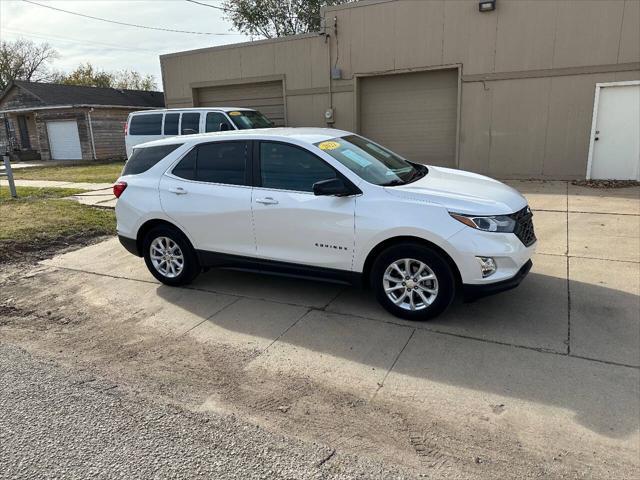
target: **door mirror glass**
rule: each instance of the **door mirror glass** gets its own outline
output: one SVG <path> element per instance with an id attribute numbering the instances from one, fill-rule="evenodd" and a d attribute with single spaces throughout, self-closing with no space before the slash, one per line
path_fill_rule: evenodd
<path id="1" fill-rule="evenodd" d="M 343 180 L 338 178 L 331 179 L 320 181 L 313 184 L 313 193 L 317 196 L 347 196 L 352 194 L 353 192 L 348 188 Z"/>

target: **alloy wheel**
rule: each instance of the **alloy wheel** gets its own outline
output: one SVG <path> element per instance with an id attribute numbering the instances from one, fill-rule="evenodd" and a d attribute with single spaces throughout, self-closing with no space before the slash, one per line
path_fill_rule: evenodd
<path id="1" fill-rule="evenodd" d="M 384 290 L 388 298 L 397 306 L 405 310 L 413 311 L 422 310 L 430 306 L 435 300 L 438 294 L 438 281 L 433 271 L 428 265 L 421 261 L 416 259 L 404 258 L 393 262 L 386 268 L 383 278 L 383 284 Z"/>
<path id="2" fill-rule="evenodd" d="M 177 278 L 184 268 L 184 255 L 178 244 L 170 238 L 162 236 L 154 239 L 150 246 L 150 259 L 155 269 L 163 276 L 167 278 Z"/>

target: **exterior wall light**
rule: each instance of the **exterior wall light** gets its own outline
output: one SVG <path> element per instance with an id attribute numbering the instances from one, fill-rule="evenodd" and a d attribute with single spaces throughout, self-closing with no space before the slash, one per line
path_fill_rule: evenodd
<path id="1" fill-rule="evenodd" d="M 487 12 L 494 11 L 496 8 L 496 0 L 484 0 L 479 2 L 479 11 L 482 12 Z"/>

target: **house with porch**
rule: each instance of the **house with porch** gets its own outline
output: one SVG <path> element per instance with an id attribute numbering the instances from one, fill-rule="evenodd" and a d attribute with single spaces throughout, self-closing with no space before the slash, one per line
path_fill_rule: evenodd
<path id="1" fill-rule="evenodd" d="M 15 80 L 0 95 L 0 155 L 8 152 L 13 161 L 28 160 L 101 160 L 125 157 L 124 127 L 129 113 L 138 110 L 164 108 L 164 92 L 91 87 L 21 81 Z"/>

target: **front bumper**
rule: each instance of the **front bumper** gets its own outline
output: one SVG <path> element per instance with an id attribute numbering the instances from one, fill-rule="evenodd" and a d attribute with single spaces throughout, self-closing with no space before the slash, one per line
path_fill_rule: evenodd
<path id="1" fill-rule="evenodd" d="M 515 288 L 521 283 L 523 279 L 527 276 L 531 269 L 533 264 L 532 260 L 528 260 L 519 270 L 516 275 L 509 279 L 497 282 L 484 284 L 463 284 L 463 296 L 465 301 L 472 301 L 481 297 L 491 295 Z"/>

